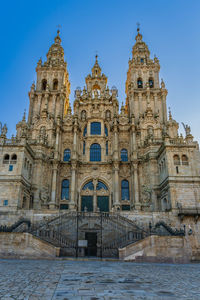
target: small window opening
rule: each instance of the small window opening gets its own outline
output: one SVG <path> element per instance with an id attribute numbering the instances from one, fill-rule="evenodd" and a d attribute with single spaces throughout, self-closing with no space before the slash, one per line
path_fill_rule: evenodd
<path id="1" fill-rule="evenodd" d="M 138 88 L 143 88 L 143 83 L 141 78 L 140 77 L 137 81 L 137 84 Z"/>
<path id="2" fill-rule="evenodd" d="M 9 165 L 9 171 L 13 171 L 13 165 Z"/>
<path id="3" fill-rule="evenodd" d="M 8 206 L 8 200 L 4 200 L 3 203 L 4 206 Z"/>
<path id="4" fill-rule="evenodd" d="M 10 157 L 9 154 L 5 154 L 3 161 L 4 164 L 9 164 Z"/>
<path id="5" fill-rule="evenodd" d="M 150 88 L 154 88 L 154 80 L 150 78 L 149 81 L 149 86 Z"/>
<path id="6" fill-rule="evenodd" d="M 42 90 L 46 90 L 47 84 L 47 80 L 45 79 L 43 79 L 42 84 Z"/>
<path id="7" fill-rule="evenodd" d="M 56 78 L 53 82 L 53 90 L 57 90 L 58 88 L 58 80 Z"/>

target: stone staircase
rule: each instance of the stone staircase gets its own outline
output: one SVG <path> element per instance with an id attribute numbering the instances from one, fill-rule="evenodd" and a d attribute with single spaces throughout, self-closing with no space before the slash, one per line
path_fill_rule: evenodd
<path id="1" fill-rule="evenodd" d="M 132 221 L 116 213 L 104 213 L 82 212 L 69 212 L 51 219 L 41 224 L 35 224 L 31 226 L 29 232 L 38 237 L 56 246 L 61 247 L 61 252 L 68 256 L 78 256 L 78 240 L 85 240 L 85 232 L 92 231 L 97 232 L 97 246 L 99 249 L 99 255 L 103 257 L 118 257 L 118 249 L 143 238 L 147 236 L 147 232 L 140 228 Z"/>
<path id="2" fill-rule="evenodd" d="M 97 256 L 102 257 L 118 257 L 119 248 L 123 248 L 142 240 L 151 235 L 158 235 L 162 236 L 173 235 L 179 235 L 183 236 L 185 234 L 183 229 L 178 230 L 173 228 L 161 221 L 159 222 L 152 228 L 147 229 L 138 227 L 135 222 L 117 213 L 106 213 L 98 212 L 100 213 L 88 212 L 69 212 L 65 213 L 62 213 L 58 216 L 47 219 L 33 224 L 27 219 L 21 219 L 11 226 L 0 226 L 0 232 L 28 232 L 42 240 L 47 242 L 61 249 L 61 255 L 68 256 L 84 256 L 84 251 L 80 252 L 79 240 L 86 240 L 86 234 L 91 233 L 96 234 L 96 240 Z"/>

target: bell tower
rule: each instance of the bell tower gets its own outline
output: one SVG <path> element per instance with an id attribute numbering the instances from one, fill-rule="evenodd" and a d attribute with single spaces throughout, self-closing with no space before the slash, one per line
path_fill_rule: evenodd
<path id="1" fill-rule="evenodd" d="M 132 59 L 129 60 L 129 66 L 127 74 L 126 87 L 126 110 L 130 116 L 134 114 L 136 122 L 138 122 L 140 118 L 144 116 L 144 114 L 151 110 L 152 114 L 155 118 L 159 117 L 159 121 L 163 124 L 167 122 L 166 101 L 167 91 L 165 87 L 163 80 L 160 87 L 160 83 L 159 76 L 160 66 L 158 58 L 155 55 L 153 60 L 150 57 L 150 52 L 147 45 L 143 40 L 140 31 L 139 26 L 137 29 L 136 42 L 132 49 Z"/>
<path id="2" fill-rule="evenodd" d="M 69 106 L 70 83 L 69 81 L 67 69 L 67 64 L 64 59 L 64 51 L 61 45 L 60 31 L 58 29 L 54 42 L 50 48 L 47 54 L 47 59 L 43 64 L 41 58 L 38 62 L 36 69 L 37 75 L 37 79 L 36 86 L 33 84 L 29 93 L 30 102 L 29 117 L 28 121 L 30 125 L 33 125 L 38 119 L 43 118 L 53 119 L 55 120 L 58 116 L 62 120 Z"/>

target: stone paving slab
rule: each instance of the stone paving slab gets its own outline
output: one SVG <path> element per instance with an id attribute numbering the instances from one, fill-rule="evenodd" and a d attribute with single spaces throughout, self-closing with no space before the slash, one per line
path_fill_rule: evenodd
<path id="1" fill-rule="evenodd" d="M 175 264 L 148 264 L 143 263 L 139 264 L 128 262 L 100 261 L 74 261 L 29 260 L 0 260 L 0 299 L 3 300 L 63 300 L 94 300 L 101 299 L 105 300 L 126 299 L 144 300 L 148 299 L 157 300 L 179 299 L 200 300 L 200 264 L 194 264 L 181 265 Z"/>

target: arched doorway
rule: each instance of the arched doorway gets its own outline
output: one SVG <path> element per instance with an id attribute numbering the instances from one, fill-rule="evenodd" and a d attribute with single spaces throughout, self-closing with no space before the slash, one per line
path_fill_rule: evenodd
<path id="1" fill-rule="evenodd" d="M 109 190 L 106 184 L 105 184 L 100 180 L 99 180 L 93 179 L 95 180 L 91 180 L 84 185 L 81 191 L 81 211 L 96 212 L 96 211 L 105 212 L 109 212 Z"/>

